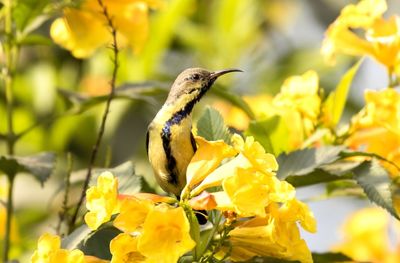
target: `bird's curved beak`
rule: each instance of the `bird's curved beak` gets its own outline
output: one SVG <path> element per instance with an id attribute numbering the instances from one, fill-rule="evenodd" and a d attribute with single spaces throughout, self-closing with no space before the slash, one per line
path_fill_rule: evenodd
<path id="1" fill-rule="evenodd" d="M 213 80 L 217 79 L 219 76 L 232 72 L 243 72 L 242 70 L 238 69 L 223 69 L 225 70 L 221 70 L 213 72 L 210 75 L 210 79 Z"/>

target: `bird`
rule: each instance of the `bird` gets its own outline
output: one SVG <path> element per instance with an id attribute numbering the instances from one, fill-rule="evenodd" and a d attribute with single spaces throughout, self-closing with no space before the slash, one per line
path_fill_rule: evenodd
<path id="1" fill-rule="evenodd" d="M 236 69 L 227 69 L 216 71 L 211 71 L 201 68 L 188 68 L 179 74 L 173 84 L 169 92 L 167 99 L 147 128 L 146 145 L 148 158 L 153 170 L 157 182 L 164 191 L 174 194 L 179 200 L 180 194 L 186 183 L 186 170 L 197 148 L 192 131 L 192 119 L 191 114 L 194 106 L 206 93 L 211 87 L 218 77 L 231 72 L 242 72 L 242 70 Z"/>

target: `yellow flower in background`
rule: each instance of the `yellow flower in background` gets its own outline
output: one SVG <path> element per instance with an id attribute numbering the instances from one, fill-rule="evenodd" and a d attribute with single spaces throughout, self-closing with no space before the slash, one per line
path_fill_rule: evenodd
<path id="1" fill-rule="evenodd" d="M 101 224 L 110 220 L 112 215 L 119 212 L 118 199 L 118 180 L 114 177 L 112 173 L 108 172 L 104 172 L 97 178 L 97 185 L 89 188 L 86 193 L 86 206 L 88 210 L 84 218 L 87 225 L 93 230 L 97 229 Z"/>
<path id="2" fill-rule="evenodd" d="M 251 97 L 245 97 L 244 99 L 255 114 L 257 120 L 261 121 L 276 116 L 280 117 L 288 133 L 287 138 L 287 146 L 282 146 L 285 151 L 292 151 L 300 148 L 307 137 L 313 133 L 319 117 L 320 111 L 321 99 L 319 96 L 319 78 L 317 73 L 313 70 L 309 70 L 302 75 L 292 76 L 286 79 L 283 84 L 280 92 L 274 97 L 266 95 L 262 95 Z M 243 130 L 247 129 L 250 122 L 249 117 L 242 111 L 237 108 L 224 106 L 222 102 L 215 105 L 221 112 L 227 124 L 239 130 Z"/>
<path id="3" fill-rule="evenodd" d="M 362 149 L 366 151 L 380 155 L 388 160 L 400 165 L 400 156 L 399 152 L 400 142 L 400 94 L 395 90 L 390 88 L 379 91 L 366 90 L 365 95 L 366 105 L 352 120 L 350 131 L 351 136 L 346 140 L 346 144 L 350 147 L 356 149 Z M 388 168 L 392 175 L 399 175 L 399 170 L 386 162 L 381 163 L 387 168 Z"/>
<path id="4" fill-rule="evenodd" d="M 365 208 L 356 212 L 349 217 L 342 228 L 343 237 L 343 241 L 334 247 L 334 251 L 342 252 L 355 260 L 361 262 L 386 263 L 393 263 L 400 262 L 400 240 L 397 238 L 397 244 L 390 244 L 389 234 L 389 229 L 395 232 L 395 236 L 400 237 L 400 224 L 396 221 L 392 221 L 395 227 L 389 228 L 390 215 L 380 208 L 373 207 L 371 208 Z M 389 249 L 394 246 L 396 250 Z"/>
<path id="5" fill-rule="evenodd" d="M 121 204 L 120 212 L 113 222 L 114 226 L 123 231 L 128 233 L 133 232 L 141 225 L 143 224 L 149 212 L 153 209 L 154 205 L 152 201 L 146 200 L 142 200 L 134 198 L 130 198 L 128 199 L 124 199 Z"/>
<path id="6" fill-rule="evenodd" d="M 53 235 L 47 233 L 42 235 L 39 239 L 37 248 L 31 258 L 31 263 L 73 263 L 71 262 L 78 263 L 84 263 L 85 261 L 83 252 L 77 249 L 70 251 L 60 248 L 61 244 L 61 240 L 59 236 Z"/>
<path id="7" fill-rule="evenodd" d="M 121 233 L 113 239 L 110 243 L 110 251 L 112 255 L 111 263 L 127 263 L 146 262 L 146 258 L 137 250 L 138 238 L 126 233 Z"/>
<path id="8" fill-rule="evenodd" d="M 174 208 L 164 204 L 160 204 L 149 212 L 143 225 L 143 230 L 138 242 L 138 251 L 149 259 L 161 263 L 176 263 L 181 256 L 192 249 L 196 245 L 190 236 L 190 224 L 182 207 Z"/>
<path id="9" fill-rule="evenodd" d="M 308 136 L 312 133 L 317 122 L 320 109 L 321 100 L 318 94 L 319 88 L 319 80 L 318 75 L 315 71 L 309 70 L 302 75 L 289 77 L 285 80 L 280 93 L 275 96 L 272 104 L 277 107 L 279 111 L 286 111 L 291 110 L 300 114 L 302 122 L 303 129 L 302 133 Z M 288 123 L 288 127 L 290 127 L 291 123 Z"/>
<path id="10" fill-rule="evenodd" d="M 3 239 L 4 241 L 5 233 L 5 225 L 7 214 L 7 210 L 5 206 L 1 204 L 0 205 L 0 243 Z M 19 229 L 17 221 L 15 216 L 13 216 L 11 222 L 11 226 L 10 241 L 14 243 L 14 242 L 18 242 L 20 240 Z M 0 200 L 5 201 L 7 201 L 5 199 L 7 195 L 8 186 L 7 185 L 6 178 L 4 177 L 0 179 Z"/>
<path id="11" fill-rule="evenodd" d="M 362 56 L 367 55 L 372 57 L 387 67 L 390 73 L 394 71 L 400 61 L 400 18 L 397 16 L 393 16 L 388 19 L 384 19 L 382 15 L 387 10 L 386 0 L 362 0 L 355 5 L 351 4 L 343 8 L 340 15 L 328 29 L 322 47 L 322 52 L 329 62 L 334 62 L 336 53 L 342 53 L 355 56 Z M 356 30 L 363 30 L 363 36 L 354 32 Z"/>
<path id="12" fill-rule="evenodd" d="M 100 47 L 110 43 L 111 37 L 102 9 L 96 0 L 84 0 L 78 8 L 69 7 L 64 9 L 64 16 L 55 20 L 51 26 L 50 35 L 56 43 L 71 51 L 74 56 L 78 58 L 86 58 L 93 54 L 94 51 Z M 107 9 L 109 15 L 112 19 L 118 33 L 118 43 L 128 45 L 136 52 L 140 50 L 144 44 L 148 36 L 149 25 L 148 18 L 150 8 L 154 9 L 160 7 L 162 2 L 158 0 L 102 0 Z"/>
<path id="13" fill-rule="evenodd" d="M 289 260 L 297 260 L 305 263 L 312 262 L 311 253 L 303 239 L 301 239 L 297 223 L 300 220 L 289 214 L 294 214 L 299 211 L 295 209 L 287 211 L 281 208 L 276 204 L 271 204 L 266 210 L 267 213 L 266 217 L 256 217 L 250 220 L 239 223 L 229 234 L 229 241 L 232 246 L 232 250 L 229 258 L 234 261 L 245 261 L 257 256 L 274 257 Z M 315 226 L 315 220 L 311 212 L 304 204 L 305 213 L 311 216 L 306 218 L 307 222 L 303 224 Z M 224 246 L 221 250 L 222 257 L 229 249 Z M 315 232 L 316 228 L 312 229 L 305 229 L 308 231 Z"/>

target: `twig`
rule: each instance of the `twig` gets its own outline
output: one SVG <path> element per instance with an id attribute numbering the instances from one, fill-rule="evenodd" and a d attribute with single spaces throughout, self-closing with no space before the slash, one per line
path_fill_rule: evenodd
<path id="1" fill-rule="evenodd" d="M 70 222 L 68 232 L 70 233 L 73 229 L 75 225 L 78 215 L 81 206 L 82 206 L 91 177 L 92 173 L 92 169 L 95 162 L 102 138 L 105 130 L 105 126 L 107 118 L 109 113 L 111 102 L 114 97 L 115 93 L 116 79 L 118 68 L 118 55 L 119 51 L 117 43 L 117 32 L 112 19 L 109 14 L 106 6 L 104 5 L 103 0 L 97 0 L 102 10 L 102 12 L 107 21 L 108 26 L 110 29 L 112 37 L 112 45 L 113 55 L 112 59 L 114 66 L 110 83 L 111 90 L 107 99 L 106 104 L 98 134 L 96 142 L 92 150 L 89 164 L 81 195 L 74 212 Z"/>
<path id="2" fill-rule="evenodd" d="M 59 214 L 59 221 L 57 227 L 57 234 L 60 235 L 61 229 L 61 227 L 63 223 L 66 219 L 68 214 L 68 201 L 70 185 L 70 180 L 73 168 L 73 160 L 72 156 L 70 152 L 68 152 L 67 155 L 67 173 L 65 177 L 65 186 L 64 197 L 62 205 L 62 208 Z"/>

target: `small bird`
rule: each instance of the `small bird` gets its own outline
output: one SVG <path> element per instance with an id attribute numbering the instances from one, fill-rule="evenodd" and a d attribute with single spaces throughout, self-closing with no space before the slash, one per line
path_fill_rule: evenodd
<path id="1" fill-rule="evenodd" d="M 153 169 L 156 180 L 163 190 L 167 192 L 175 195 L 179 198 L 180 194 L 186 183 L 186 169 L 196 150 L 196 144 L 191 130 L 192 126 L 192 120 L 191 113 L 194 106 L 204 95 L 210 88 L 218 77 L 227 73 L 234 72 L 243 72 L 238 69 L 228 69 L 212 72 L 206 70 L 201 68 L 189 68 L 180 73 L 172 86 L 166 101 L 148 127 L 146 142 L 148 157 Z"/>

